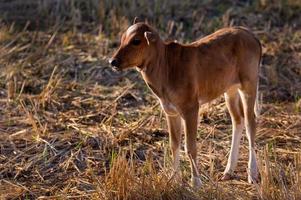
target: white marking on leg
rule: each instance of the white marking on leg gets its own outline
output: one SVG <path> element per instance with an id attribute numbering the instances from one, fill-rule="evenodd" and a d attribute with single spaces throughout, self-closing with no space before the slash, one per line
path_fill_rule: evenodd
<path id="1" fill-rule="evenodd" d="M 249 143 L 249 153 L 248 170 L 248 182 L 251 183 L 257 182 L 258 176 L 258 170 L 256 158 L 256 153 L 254 148 L 251 143 L 251 128 L 247 122 L 246 125 L 246 130 L 247 136 Z"/>
<path id="2" fill-rule="evenodd" d="M 248 171 L 248 181 L 249 183 L 253 183 L 259 181 L 257 180 L 258 178 L 258 169 L 257 165 L 255 149 L 254 148 L 249 146 L 249 154 Z"/>
<path id="3" fill-rule="evenodd" d="M 232 136 L 231 148 L 230 153 L 228 159 L 227 165 L 225 169 L 224 174 L 230 173 L 228 174 L 232 175 L 236 167 L 239 155 L 239 147 L 242 135 L 242 132 L 244 127 L 243 122 L 239 123 L 241 124 L 233 125 Z"/>

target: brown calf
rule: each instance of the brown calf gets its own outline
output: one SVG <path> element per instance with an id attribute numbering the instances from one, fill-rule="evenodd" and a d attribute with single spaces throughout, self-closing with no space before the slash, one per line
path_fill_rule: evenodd
<path id="1" fill-rule="evenodd" d="M 157 32 L 146 23 L 135 23 L 122 35 L 120 47 L 109 62 L 116 69 L 121 70 L 132 67 L 137 67 L 147 84 L 158 98 L 166 114 L 170 138 L 170 143 L 174 162 L 173 167 L 177 172 L 179 163 L 179 152 L 181 140 L 181 125 L 183 120 L 185 133 L 186 151 L 190 159 L 192 184 L 196 187 L 201 185 L 198 170 L 196 166 L 197 150 L 196 144 L 199 106 L 212 100 L 224 93 L 226 103 L 231 116 L 233 132 L 230 154 L 223 178 L 225 180 L 231 178 L 237 163 L 239 152 L 239 145 L 244 125 L 245 125 L 249 146 L 248 182 L 257 181 L 258 175 L 254 143 L 256 131 L 256 126 L 254 108 L 256 99 L 259 65 L 261 57 L 261 45 L 251 32 L 242 27 L 224 28 L 208 36 L 189 44 L 182 44 L 175 42 L 166 43 L 161 40 Z"/>

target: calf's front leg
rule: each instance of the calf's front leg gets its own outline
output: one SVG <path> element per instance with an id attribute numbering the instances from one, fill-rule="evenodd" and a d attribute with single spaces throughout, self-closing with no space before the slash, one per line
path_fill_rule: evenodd
<path id="1" fill-rule="evenodd" d="M 181 119 L 180 115 L 170 115 L 166 114 L 167 121 L 169 133 L 169 140 L 172 153 L 173 161 L 173 167 L 175 174 L 179 170 L 180 156 L 181 136 Z"/>
<path id="2" fill-rule="evenodd" d="M 197 148 L 196 144 L 197 134 L 197 129 L 199 109 L 199 104 L 194 104 L 196 105 L 189 108 L 190 109 L 185 109 L 182 114 L 183 119 L 184 121 L 185 141 L 185 148 L 186 152 L 189 157 L 190 161 L 191 173 L 191 178 L 192 186 L 195 188 L 199 188 L 201 185 L 201 179 L 200 179 L 198 170 L 197 165 Z"/>

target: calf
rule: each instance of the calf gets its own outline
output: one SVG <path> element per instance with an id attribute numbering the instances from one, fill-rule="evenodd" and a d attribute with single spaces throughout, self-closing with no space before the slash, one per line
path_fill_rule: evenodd
<path id="1" fill-rule="evenodd" d="M 245 125 L 249 146 L 248 181 L 252 182 L 257 181 L 258 173 L 255 151 L 255 144 L 256 124 L 254 111 L 257 89 L 259 65 L 261 57 L 261 44 L 251 32 L 242 27 L 234 27 L 221 29 L 210 35 L 189 44 L 181 44 L 177 42 L 163 42 L 155 29 L 145 23 L 139 22 L 132 25 L 122 34 L 120 47 L 109 61 L 115 69 L 122 70 L 133 67 L 137 68 L 148 86 L 158 98 L 166 115 L 169 132 L 170 142 L 173 159 L 173 167 L 176 172 L 179 166 L 179 154 L 181 139 L 181 127 L 183 121 L 185 134 L 185 149 L 190 159 L 192 185 L 198 188 L 201 184 L 197 167 L 197 148 L 196 144 L 199 106 L 212 100 L 224 94 L 227 107 L 230 113 L 232 122 L 232 140 L 229 158 L 222 179 L 226 180 L 232 178 L 238 160 L 240 139 Z"/>

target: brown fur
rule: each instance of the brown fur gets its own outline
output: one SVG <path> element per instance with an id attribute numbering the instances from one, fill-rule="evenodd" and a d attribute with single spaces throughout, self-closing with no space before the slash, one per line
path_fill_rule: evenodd
<path id="1" fill-rule="evenodd" d="M 254 107 L 258 77 L 259 64 L 261 57 L 261 46 L 259 42 L 250 31 L 242 27 L 234 27 L 222 29 L 208 36 L 189 44 L 182 44 L 175 42 L 166 43 L 161 40 L 157 32 L 151 27 L 144 23 L 137 23 L 132 26 L 122 35 L 121 44 L 119 48 L 112 58 L 119 62 L 117 67 L 121 70 L 131 67 L 136 67 L 140 70 L 145 81 L 154 93 L 159 99 L 166 114 L 169 128 L 171 148 L 175 159 L 176 150 L 180 147 L 181 117 L 184 122 L 186 146 L 186 150 L 192 161 L 196 163 L 197 152 L 196 147 L 196 134 L 197 130 L 199 105 L 206 103 L 216 98 L 225 93 L 226 101 L 231 117 L 234 126 L 244 121 L 247 128 L 247 132 L 250 143 L 249 147 L 251 152 L 254 147 L 255 128 L 256 128 L 255 122 Z M 192 177 L 198 177 L 198 172 L 191 162 Z M 133 45 L 133 39 L 140 40 L 140 45 Z M 254 172 L 251 178 L 256 179 L 257 174 Z M 237 92 L 240 91 L 241 95 Z"/>

